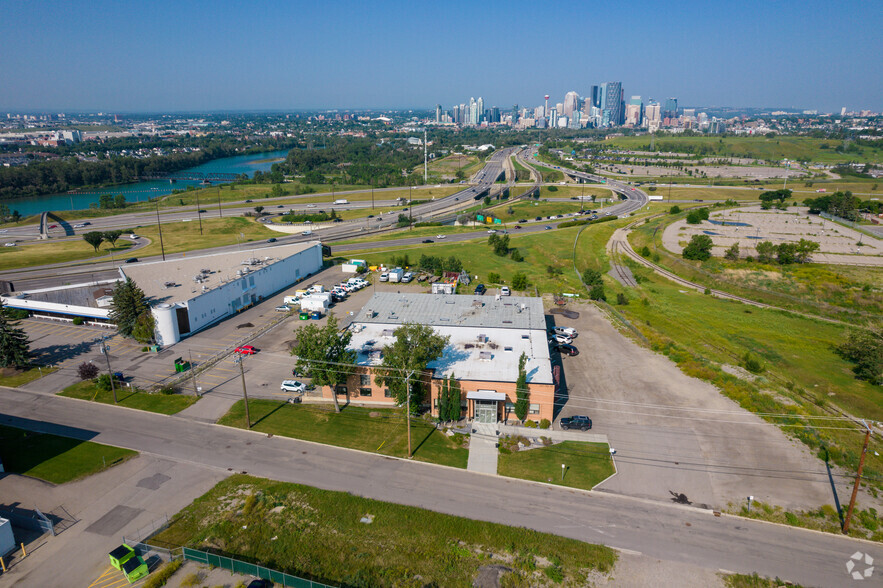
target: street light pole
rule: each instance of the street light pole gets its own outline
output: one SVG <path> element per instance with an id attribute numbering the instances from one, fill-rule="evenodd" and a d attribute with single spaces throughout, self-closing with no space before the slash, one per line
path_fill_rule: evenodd
<path id="1" fill-rule="evenodd" d="M 406 413 L 407 425 L 408 449 L 408 458 L 412 457 L 411 435 L 410 430 L 410 406 L 411 394 L 410 379 L 414 371 L 410 371 L 406 376 L 407 400 L 405 409 Z"/>
<path id="2" fill-rule="evenodd" d="M 198 190 L 195 195 L 196 196 L 198 220 L 199 220 L 200 233 L 202 236 L 203 232 L 201 220 L 201 209 L 198 194 Z"/>
<path id="3" fill-rule="evenodd" d="M 161 246 L 162 260 L 165 261 L 164 247 L 163 242 L 161 226 L 159 210 L 159 202 L 157 199 L 156 203 L 156 207 L 157 221 L 159 237 Z"/>
<path id="4" fill-rule="evenodd" d="M 102 352 L 105 356 L 107 364 L 114 402 L 116 405 L 118 402 L 115 387 L 113 372 L 111 366 L 109 356 L 109 348 L 106 343 L 106 337 L 102 337 Z"/>
<path id="5" fill-rule="evenodd" d="M 219 184 L 218 189 L 218 204 L 219 214 L 219 218 L 222 217 L 221 198 L 220 190 L 221 188 Z"/>

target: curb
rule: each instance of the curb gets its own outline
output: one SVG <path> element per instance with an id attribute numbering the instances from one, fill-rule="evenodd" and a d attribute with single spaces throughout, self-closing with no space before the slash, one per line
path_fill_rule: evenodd
<path id="1" fill-rule="evenodd" d="M 883 547 L 883 543 L 870 540 L 864 538 L 854 537 L 847 535 L 832 533 L 815 529 L 790 525 L 759 519 L 752 518 L 725 512 L 721 512 L 719 516 L 742 521 L 749 521 L 758 522 L 783 528 L 792 529 L 805 532 L 810 532 L 829 537 L 837 537 L 843 539 L 848 539 L 879 547 Z"/>

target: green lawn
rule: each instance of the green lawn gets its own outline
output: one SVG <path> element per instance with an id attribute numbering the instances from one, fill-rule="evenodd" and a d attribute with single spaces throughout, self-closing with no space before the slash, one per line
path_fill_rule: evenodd
<path id="1" fill-rule="evenodd" d="M 20 244 L 15 247 L 0 247 L 0 271 L 49 264 L 82 260 L 95 261 L 111 261 L 110 250 L 117 260 L 126 257 L 126 252 L 133 244 L 120 238 L 115 247 L 109 249 L 107 243 L 102 244 L 98 252 L 80 237 L 66 240 L 53 240 L 38 242 L 31 244 Z"/>
<path id="2" fill-rule="evenodd" d="M 13 387 L 21 386 L 58 370 L 54 367 L 33 367 L 24 370 L 20 370 L 13 368 L 0 368 L 0 386 Z"/>
<path id="3" fill-rule="evenodd" d="M 580 211 L 580 204 L 573 202 L 558 202 L 536 201 L 530 201 L 518 202 L 507 206 L 505 204 L 488 211 L 491 215 L 504 221 L 510 223 L 522 218 L 533 221 L 536 216 L 544 217 Z M 591 202 L 586 202 L 583 206 L 584 209 L 593 207 Z"/>
<path id="4" fill-rule="evenodd" d="M 593 185 L 571 185 L 561 186 L 542 186 L 540 189 L 540 199 L 549 198 L 577 198 L 581 196 L 590 197 L 593 195 L 598 199 L 605 198 L 611 198 L 612 194 L 611 190 Z M 591 206 L 591 201 L 587 199 L 586 204 Z"/>
<path id="5" fill-rule="evenodd" d="M 182 222 L 162 223 L 163 244 L 166 254 L 170 253 L 235 244 L 242 242 L 260 241 L 273 237 L 279 237 L 280 233 L 269 229 L 249 218 L 244 217 L 202 218 L 203 235 L 199 233 L 199 224 L 195 216 L 191 222 Z M 151 244 L 137 251 L 139 257 L 144 257 L 161 254 L 158 227 L 153 224 L 137 227 L 138 235 L 151 239 Z"/>
<path id="6" fill-rule="evenodd" d="M 118 405 L 146 411 L 164 414 L 175 414 L 195 403 L 198 399 L 194 396 L 180 394 L 166 395 L 136 391 L 131 388 L 117 388 Z M 67 387 L 59 394 L 62 396 L 87 400 L 108 404 L 114 404 L 112 392 L 100 390 L 92 381 L 87 380 Z"/>
<path id="7" fill-rule="evenodd" d="M 136 456 L 137 452 L 120 448 L 48 434 L 37 433 L 0 425 L 0 457 L 6 471 L 41 479 L 54 484 L 61 484 L 91 475 Z"/>
<path id="8" fill-rule="evenodd" d="M 270 400 L 249 400 L 249 408 L 254 430 L 326 444 L 401 457 L 407 457 L 406 425 L 401 410 L 378 408 L 346 407 L 339 413 L 335 413 L 332 406 L 296 405 Z M 457 445 L 433 426 L 419 419 L 414 419 L 411 424 L 412 444 L 414 459 L 465 469 L 468 457 L 468 450 Z M 217 422 L 222 425 L 245 428 L 244 402 L 239 401 Z"/>
<path id="9" fill-rule="evenodd" d="M 655 140 L 655 146 L 658 151 L 690 152 L 710 157 L 719 156 L 744 157 L 775 161 L 787 158 L 793 160 L 802 160 L 826 163 L 843 163 L 855 161 L 883 162 L 883 150 L 857 146 L 857 151 L 849 153 L 838 153 L 835 148 L 842 145 L 842 141 L 799 136 L 777 136 L 770 138 L 760 136 L 744 137 L 683 137 L 658 135 Z M 633 137 L 619 137 L 607 140 L 605 144 L 618 148 L 645 151 L 649 151 L 651 137 L 646 135 Z"/>
<path id="10" fill-rule="evenodd" d="M 511 570 L 502 578 L 501 586 L 584 586 L 590 583 L 589 573 L 611 573 L 618 557 L 613 549 L 536 531 L 447 515 L 413 507 L 367 499 L 348 493 L 327 491 L 291 483 L 278 482 L 241 475 L 232 475 L 173 517 L 170 527 L 150 539 L 150 543 L 170 547 L 183 545 L 257 563 L 291 574 L 334 585 L 415 587 L 420 586 L 471 587 L 480 565 L 504 565 Z M 371 525 L 359 520 L 370 515 Z"/>
<path id="11" fill-rule="evenodd" d="M 587 443 L 575 441 L 565 441 L 548 447 L 511 452 L 501 449 L 498 464 L 498 474 L 506 476 L 589 490 L 596 485 L 613 474 L 615 470 L 609 452 L 609 446 L 604 443 Z M 566 466 L 562 480 L 562 463 Z"/>

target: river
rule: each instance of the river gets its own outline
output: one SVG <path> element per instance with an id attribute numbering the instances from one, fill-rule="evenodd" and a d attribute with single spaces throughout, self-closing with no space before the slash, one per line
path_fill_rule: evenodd
<path id="1" fill-rule="evenodd" d="M 90 204 L 99 202 L 100 195 L 105 193 L 114 194 L 125 194 L 128 201 L 135 202 L 146 200 L 153 197 L 169 194 L 174 190 L 184 190 L 189 185 L 198 186 L 198 181 L 179 181 L 173 184 L 168 181 L 147 181 L 91 190 L 82 193 L 72 194 L 67 193 L 19 198 L 7 202 L 10 209 L 16 210 L 24 216 L 39 214 L 46 210 L 61 211 L 89 208 Z M 285 158 L 288 152 L 283 150 L 217 159 L 179 172 L 224 173 L 247 174 L 252 177 L 255 171 L 269 171 L 273 164 Z"/>

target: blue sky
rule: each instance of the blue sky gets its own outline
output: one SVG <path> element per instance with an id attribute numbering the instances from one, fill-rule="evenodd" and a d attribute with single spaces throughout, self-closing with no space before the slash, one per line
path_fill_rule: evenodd
<path id="1" fill-rule="evenodd" d="M 81 110 L 117 112 L 340 108 L 433 108 L 437 102 L 446 107 L 483 95 L 486 106 L 537 105 L 546 92 L 557 102 L 571 89 L 585 96 L 593 83 L 621 80 L 626 94 L 658 99 L 675 95 L 683 105 L 726 106 L 787 106 L 833 111 L 846 108 L 883 110 L 883 11 L 879 0 L 834 2 L 830 0 L 631 2 L 548 2 L 374 1 L 346 2 L 106 1 L 26 2 L 0 0 L 0 110 Z"/>

